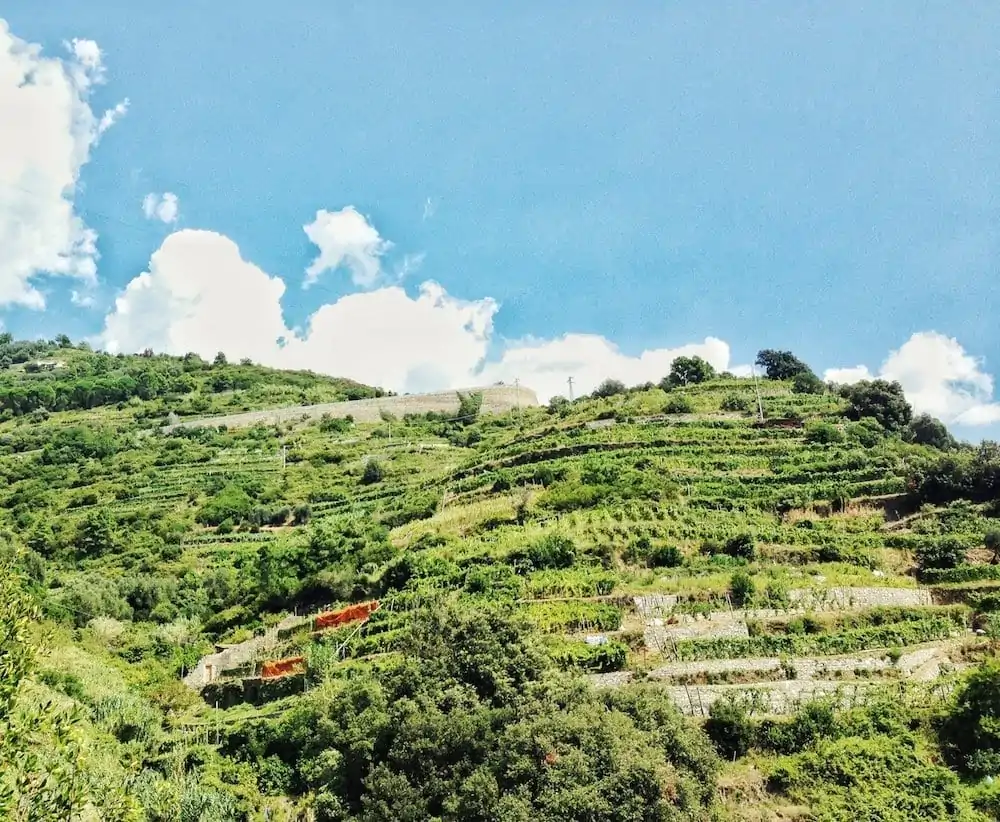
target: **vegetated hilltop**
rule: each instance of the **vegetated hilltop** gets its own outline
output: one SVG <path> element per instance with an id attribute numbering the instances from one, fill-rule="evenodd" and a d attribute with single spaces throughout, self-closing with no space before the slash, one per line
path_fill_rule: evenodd
<path id="1" fill-rule="evenodd" d="M 762 351 L 760 381 L 716 374 L 699 358 L 679 358 L 661 384 L 629 388 L 608 379 L 592 396 L 485 416 L 474 393 L 457 397 L 458 411 L 360 423 L 334 417 L 225 431 L 206 427 L 162 433 L 165 415 L 271 407 L 277 393 L 318 402 L 372 389 L 323 378 L 201 362 L 190 371 L 176 358 L 114 358 L 63 346 L 42 346 L 21 363 L 56 359 L 135 381 L 144 362 L 191 386 L 85 404 L 86 410 L 9 409 L 0 428 L 5 575 L 0 580 L 0 719 L 4 724 L 0 802 L 8 818 L 67 819 L 71 808 L 112 820 L 681 820 L 855 819 L 860 806 L 880 820 L 996 819 L 1000 794 L 980 779 L 1000 772 L 1000 671 L 993 659 L 1000 576 L 1000 447 L 957 445 L 938 421 L 913 415 L 898 385 L 876 381 L 846 388 L 825 385 L 789 352 Z M 38 368 L 5 371 L 4 392 L 29 392 L 67 378 Z M 213 378 L 242 370 L 261 382 L 235 388 Z"/>

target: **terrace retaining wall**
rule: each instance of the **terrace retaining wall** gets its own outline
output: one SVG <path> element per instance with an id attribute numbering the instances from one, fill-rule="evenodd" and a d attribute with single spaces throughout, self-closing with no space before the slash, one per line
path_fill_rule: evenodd
<path id="1" fill-rule="evenodd" d="M 225 426 L 229 428 L 248 427 L 259 424 L 268 425 L 308 418 L 313 419 L 328 415 L 333 418 L 352 416 L 355 421 L 365 423 L 379 422 L 384 411 L 400 417 L 410 414 L 424 414 L 430 412 L 445 414 L 456 414 L 460 404 L 458 393 L 482 393 L 481 413 L 488 414 L 504 413 L 520 407 L 533 407 L 539 405 L 535 391 L 522 386 L 491 386 L 421 394 L 394 396 L 302 406 L 291 406 L 184 421 L 165 426 L 161 429 L 165 434 L 177 429 L 188 428 Z"/>

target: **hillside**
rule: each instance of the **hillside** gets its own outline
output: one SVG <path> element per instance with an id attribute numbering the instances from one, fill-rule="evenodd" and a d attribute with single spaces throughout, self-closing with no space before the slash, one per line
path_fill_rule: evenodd
<path id="1" fill-rule="evenodd" d="M 362 421 L 330 415 L 233 428 L 205 417 L 382 395 L 345 380 L 160 355 L 113 358 L 57 342 L 31 349 L 7 339 L 9 366 L 0 373 L 0 441 L 6 574 L 1 587 L 6 635 L 0 642 L 0 713 L 7 726 L 1 800 L 33 807 L 35 818 L 65 819 L 72 803 L 85 818 L 171 820 L 847 820 L 863 807 L 879 820 L 998 818 L 1000 794 L 981 779 L 1000 772 L 1000 675 L 993 659 L 1000 594 L 1000 448 L 958 446 L 935 420 L 912 416 L 897 386 L 875 383 L 844 389 L 824 385 L 784 352 L 761 352 L 770 379 L 737 379 L 682 357 L 661 387 L 604 383 L 593 396 L 485 413 L 480 394 L 455 395 L 456 411 Z M 164 432 L 170 414 L 201 423 Z"/>

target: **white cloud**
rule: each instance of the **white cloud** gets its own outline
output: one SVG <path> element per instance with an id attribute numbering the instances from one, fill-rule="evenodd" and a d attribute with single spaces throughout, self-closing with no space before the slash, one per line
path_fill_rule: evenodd
<path id="1" fill-rule="evenodd" d="M 102 51 L 94 40 L 75 38 L 68 46 L 69 50 L 73 53 L 80 65 L 92 73 L 95 81 L 103 80 Z"/>
<path id="2" fill-rule="evenodd" d="M 567 379 L 572 376 L 574 397 L 590 392 L 606 378 L 618 379 L 629 385 L 660 381 L 669 372 L 671 364 L 677 356 L 701 356 L 719 370 L 726 370 L 729 366 L 730 351 L 728 343 L 710 336 L 703 341 L 678 347 L 647 350 L 636 356 L 625 355 L 610 341 L 600 335 L 568 334 L 553 340 L 528 339 L 508 346 L 498 361 L 485 366 L 480 377 L 480 382 L 489 383 L 502 380 L 511 384 L 515 379 L 537 391 L 540 400 L 545 401 L 553 395 L 568 395 Z"/>
<path id="3" fill-rule="evenodd" d="M 425 253 L 418 253 L 414 254 L 406 254 L 401 261 L 395 268 L 393 273 L 397 282 L 403 280 L 408 276 L 417 272 L 423 264 L 425 257 Z"/>
<path id="4" fill-rule="evenodd" d="M 381 257 L 392 247 L 391 243 L 381 238 L 377 230 L 351 205 L 333 213 L 325 210 L 317 211 L 315 221 L 302 227 L 308 237 L 319 249 L 319 254 L 306 270 L 305 287 L 315 283 L 321 273 L 338 269 L 342 264 L 348 268 L 355 284 L 364 287 L 373 287 L 378 280 L 381 272 Z"/>
<path id="5" fill-rule="evenodd" d="M 168 224 L 175 223 L 179 213 L 179 204 L 177 194 L 166 192 L 161 195 L 153 193 L 147 194 L 142 203 L 143 212 L 148 219 L 156 219 Z"/>
<path id="6" fill-rule="evenodd" d="M 95 303 L 93 295 L 82 292 L 73 289 L 70 296 L 72 304 L 77 306 L 86 308 L 93 307 Z"/>
<path id="7" fill-rule="evenodd" d="M 463 300 L 450 295 L 437 282 L 425 281 L 414 298 L 395 285 L 347 295 L 314 311 L 302 332 L 286 328 L 280 304 L 286 284 L 243 259 L 234 242 L 215 232 L 184 230 L 171 234 L 153 256 L 148 269 L 129 284 L 106 319 L 101 343 L 111 351 L 137 351 L 146 347 L 179 355 L 191 350 L 209 358 L 221 349 L 231 358 L 250 357 L 254 361 L 279 367 L 302 368 L 348 377 L 401 392 L 416 392 L 516 380 L 536 390 L 541 400 L 566 391 L 566 378 L 572 375 L 577 394 L 591 391 L 602 380 L 610 376 L 633 384 L 662 378 L 675 356 L 700 354 L 721 370 L 729 365 L 729 346 L 715 337 L 679 348 L 644 351 L 637 356 L 626 355 L 605 339 L 595 335 L 570 334 L 555 340 L 523 340 L 507 346 L 500 358 L 486 363 L 498 305 L 493 299 Z"/>
<path id="8" fill-rule="evenodd" d="M 870 380 L 874 378 L 866 365 L 856 365 L 858 366 L 827 369 L 824 373 L 823 380 L 829 382 L 831 381 L 840 384 L 852 384 L 864 380 Z"/>
<path id="9" fill-rule="evenodd" d="M 914 333 L 899 349 L 891 352 L 879 370 L 878 378 L 899 382 L 913 408 L 919 413 L 928 413 L 939 418 L 946 423 L 975 426 L 1000 422 L 1000 404 L 993 399 L 994 379 L 984 371 L 982 361 L 966 352 L 957 340 L 932 331 Z M 873 378 L 865 365 L 846 369 L 830 369 L 825 374 L 826 379 L 846 383 Z"/>
<path id="10" fill-rule="evenodd" d="M 91 284 L 96 280 L 97 236 L 75 212 L 72 199 L 81 171 L 98 139 L 101 124 L 87 102 L 93 85 L 102 81 L 104 72 L 100 48 L 91 40 L 75 40 L 67 46 L 71 56 L 65 60 L 43 57 L 40 48 L 13 36 L 4 20 L 0 20 L 0 123 L 0 207 L 0 305 L 20 304 L 40 310 L 46 300 L 33 283 L 40 274 L 68 276 Z"/>
<path id="11" fill-rule="evenodd" d="M 97 127 L 98 137 L 106 131 L 127 113 L 130 103 L 129 99 L 127 98 L 117 104 L 112 108 L 105 111 L 100 120 Z"/>
<path id="12" fill-rule="evenodd" d="M 436 211 L 436 203 L 429 197 L 427 197 L 423 206 L 422 221 L 425 221 L 433 217 Z"/>
<path id="13" fill-rule="evenodd" d="M 182 230 L 168 236 L 151 258 L 148 270 L 132 280 L 117 299 L 113 310 L 106 319 L 103 341 L 110 351 L 135 352 L 148 346 L 158 351 L 182 354 L 191 350 L 208 357 L 221 350 L 233 357 L 249 357 L 259 362 L 274 362 L 278 350 L 277 339 L 286 333 L 279 302 L 285 290 L 285 284 L 242 259 L 236 244 L 224 236 L 208 231 Z"/>

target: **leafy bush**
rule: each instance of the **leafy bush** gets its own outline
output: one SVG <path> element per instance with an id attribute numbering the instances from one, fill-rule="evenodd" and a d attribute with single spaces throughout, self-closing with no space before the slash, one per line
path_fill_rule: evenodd
<path id="1" fill-rule="evenodd" d="M 822 421 L 813 421 L 806 424 L 805 429 L 805 438 L 807 442 L 822 444 L 831 444 L 840 443 L 845 440 L 845 435 L 838 427 L 830 423 Z"/>
<path id="2" fill-rule="evenodd" d="M 743 607 L 749 605 L 753 600 L 756 589 L 753 579 L 745 571 L 737 571 L 731 576 L 729 587 L 729 593 L 732 603 L 737 607 Z"/>
<path id="3" fill-rule="evenodd" d="M 964 562 L 967 549 L 966 545 L 957 537 L 947 536 L 934 540 L 930 540 L 919 545 L 915 551 L 919 569 L 923 571 L 931 569 L 950 569 L 955 568 Z"/>
<path id="4" fill-rule="evenodd" d="M 694 412 L 694 406 L 692 402 L 688 397 L 681 395 L 674 395 L 668 400 L 663 409 L 663 413 L 668 414 L 688 414 Z"/>
<path id="5" fill-rule="evenodd" d="M 735 412 L 746 412 L 751 410 L 753 404 L 750 398 L 744 395 L 736 394 L 727 394 L 720 403 L 720 409 L 724 411 Z"/>
<path id="6" fill-rule="evenodd" d="M 743 559 L 750 561 L 754 560 L 756 556 L 756 548 L 754 539 L 752 535 L 748 533 L 743 533 L 734 536 L 727 539 L 723 547 L 723 553 L 734 558 Z"/>
<path id="7" fill-rule="evenodd" d="M 721 698 L 712 703 L 708 719 L 705 723 L 705 730 L 719 754 L 724 758 L 730 760 L 745 756 L 754 744 L 756 729 L 744 706 L 733 699 Z"/>
<path id="8" fill-rule="evenodd" d="M 797 373 L 793 379 L 792 392 L 798 394 L 823 394 L 826 390 L 826 386 L 824 382 L 811 371 Z"/>
<path id="9" fill-rule="evenodd" d="M 624 383 L 616 379 L 608 378 L 603 381 L 594 391 L 591 395 L 595 398 L 607 398 L 626 393 L 627 389 Z"/>
<path id="10" fill-rule="evenodd" d="M 371 458 L 366 463 L 360 482 L 364 485 L 374 484 L 382 481 L 384 477 L 384 471 L 381 461 L 377 459 Z"/>

